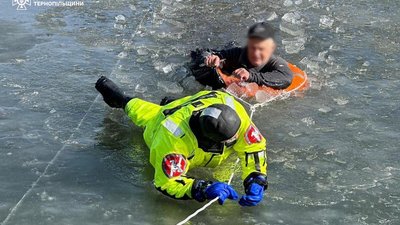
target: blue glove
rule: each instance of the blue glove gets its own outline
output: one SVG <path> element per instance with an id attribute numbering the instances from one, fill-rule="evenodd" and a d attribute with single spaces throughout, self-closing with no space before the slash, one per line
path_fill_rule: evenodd
<path id="1" fill-rule="evenodd" d="M 197 180 L 192 188 L 192 195 L 194 199 L 201 202 L 206 200 L 207 199 L 211 200 L 217 197 L 219 197 L 218 201 L 221 206 L 227 198 L 230 199 L 234 200 L 238 199 L 238 195 L 234 189 L 229 185 L 225 183 L 221 182 L 215 182 L 213 183 L 200 180 Z"/>
<path id="2" fill-rule="evenodd" d="M 205 195 L 207 199 L 213 199 L 217 197 L 219 197 L 218 201 L 221 206 L 227 198 L 233 200 L 234 200 L 238 199 L 238 195 L 234 189 L 229 185 L 225 183 L 221 182 L 215 182 L 205 189 Z"/>
<path id="3" fill-rule="evenodd" d="M 257 175 L 257 176 L 248 177 L 245 181 L 246 194 L 242 196 L 240 200 L 239 199 L 239 204 L 242 206 L 256 206 L 258 203 L 262 201 L 264 192 L 264 187 L 266 190 L 267 186 L 267 180 L 265 176 L 261 175 Z"/>

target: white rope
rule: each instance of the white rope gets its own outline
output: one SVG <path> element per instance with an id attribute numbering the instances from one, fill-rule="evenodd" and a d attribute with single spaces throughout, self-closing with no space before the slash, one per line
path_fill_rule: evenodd
<path id="1" fill-rule="evenodd" d="M 22 197 L 11 210 L 7 216 L 0 225 L 5 225 L 11 218 L 15 213 L 25 199 L 32 191 L 37 185 L 39 182 L 46 174 L 51 165 L 53 165 L 61 153 L 66 147 L 70 142 L 74 136 L 75 133 L 80 127 L 90 111 L 97 99 L 98 99 L 99 95 L 98 94 L 92 103 L 89 107 L 85 114 L 80 121 L 75 129 L 74 128 L 75 132 L 73 132 L 62 147 L 58 150 L 54 157 L 50 160 L 44 170 L 37 179 L 33 182 L 31 186 Z"/>
<path id="2" fill-rule="evenodd" d="M 183 220 L 180 222 L 176 224 L 178 225 L 182 225 L 186 223 L 191 219 L 201 212 L 203 211 L 210 206 L 220 198 L 218 197 L 216 197 L 200 208 Z M 233 171 L 228 181 L 228 184 L 230 184 L 233 178 L 235 171 Z M 234 164 L 236 166 L 239 162 L 239 157 Z"/>

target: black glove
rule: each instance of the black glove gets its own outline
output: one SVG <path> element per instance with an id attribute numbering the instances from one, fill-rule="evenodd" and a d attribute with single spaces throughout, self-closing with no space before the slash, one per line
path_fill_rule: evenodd
<path id="1" fill-rule="evenodd" d="M 132 97 L 126 96 L 120 88 L 112 81 L 106 77 L 105 76 L 101 76 L 97 81 L 95 87 L 102 95 L 104 100 L 110 107 L 117 108 L 125 108 L 126 104 L 132 99 Z"/>

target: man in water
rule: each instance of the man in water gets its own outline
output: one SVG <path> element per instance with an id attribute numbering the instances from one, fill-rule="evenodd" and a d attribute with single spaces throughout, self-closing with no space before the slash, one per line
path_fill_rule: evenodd
<path id="1" fill-rule="evenodd" d="M 208 51 L 206 55 L 198 51 L 191 54 L 195 62 L 191 69 L 194 75 L 199 82 L 205 85 L 209 85 L 215 89 L 225 87 L 224 83 L 214 69 L 210 69 L 200 68 L 204 65 L 209 68 L 222 67 L 227 72 L 241 79 L 241 81 L 257 83 L 259 86 L 264 85 L 276 89 L 285 89 L 291 84 L 293 75 L 286 61 L 279 57 L 273 54 L 276 48 L 274 37 L 274 29 L 268 23 L 263 22 L 255 24 L 249 28 L 247 38 L 247 45 L 244 47 L 238 47 L 227 49 L 220 51 Z"/>
<path id="2" fill-rule="evenodd" d="M 267 172 L 266 141 L 253 123 L 242 105 L 227 93 L 215 91 L 202 91 L 194 95 L 175 100 L 169 100 L 163 99 L 161 105 L 148 102 L 138 98 L 132 98 L 124 94 L 115 83 L 105 77 L 101 77 L 96 83 L 96 88 L 102 95 L 106 103 L 111 107 L 124 109 L 129 118 L 138 126 L 144 128 L 144 139 L 150 150 L 150 162 L 155 169 L 154 182 L 155 187 L 164 194 L 175 199 L 194 199 L 201 202 L 219 197 L 219 203 L 223 204 L 226 199 L 238 200 L 238 195 L 232 187 L 224 182 L 208 181 L 202 179 L 189 177 L 187 173 L 190 168 L 201 167 L 214 167 L 223 163 L 231 153 L 236 153 L 241 162 L 245 193 L 239 200 L 239 204 L 243 206 L 254 206 L 261 202 L 264 192 L 267 188 Z"/>

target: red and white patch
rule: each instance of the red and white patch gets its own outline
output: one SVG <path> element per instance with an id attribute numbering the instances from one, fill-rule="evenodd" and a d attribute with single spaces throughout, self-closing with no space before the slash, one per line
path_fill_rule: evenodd
<path id="1" fill-rule="evenodd" d="M 164 173 L 170 178 L 175 177 L 177 177 L 185 173 L 187 162 L 184 156 L 179 154 L 168 154 L 168 155 L 164 157 L 162 165 Z"/>
<path id="2" fill-rule="evenodd" d="M 257 128 L 253 125 L 250 125 L 245 134 L 245 138 L 247 143 L 250 144 L 258 143 L 261 142 L 262 138 L 263 138 L 261 134 Z"/>

